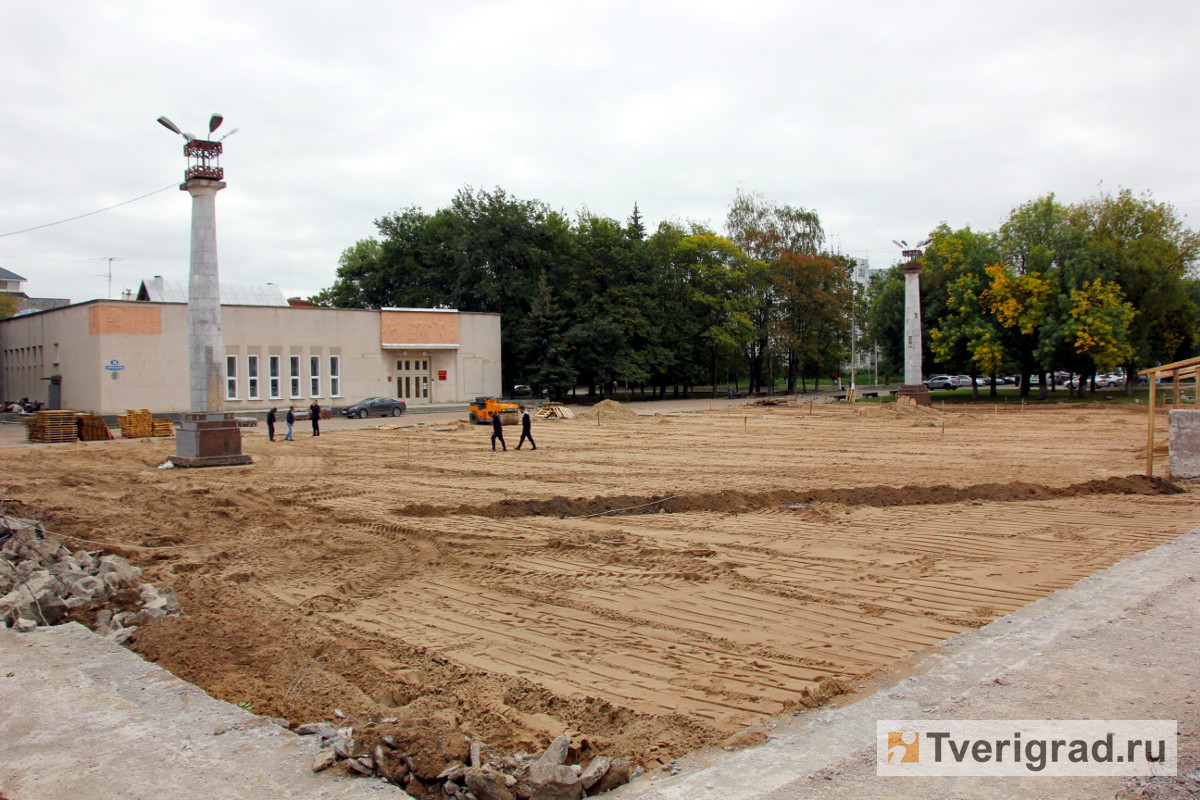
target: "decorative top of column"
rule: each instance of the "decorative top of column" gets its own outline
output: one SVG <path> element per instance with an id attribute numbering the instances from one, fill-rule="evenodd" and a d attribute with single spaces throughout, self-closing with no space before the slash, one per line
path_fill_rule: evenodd
<path id="1" fill-rule="evenodd" d="M 169 130 L 183 137 L 185 141 L 184 154 L 188 161 L 188 166 L 185 172 L 185 184 L 180 188 L 185 188 L 192 180 L 203 180 L 219 182 L 223 180 L 224 174 L 219 162 L 223 148 L 222 141 L 235 133 L 239 130 L 234 128 L 217 140 L 203 140 L 190 133 L 184 132 L 168 118 L 161 116 L 156 120 Z M 210 135 L 223 123 L 223 116 L 217 112 L 210 117 L 209 126 Z M 223 184 L 218 188 L 225 188 Z"/>

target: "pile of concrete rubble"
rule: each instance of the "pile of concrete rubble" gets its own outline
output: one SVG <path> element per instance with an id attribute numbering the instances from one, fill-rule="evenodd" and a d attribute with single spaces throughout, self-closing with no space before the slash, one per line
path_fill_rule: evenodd
<path id="1" fill-rule="evenodd" d="M 627 759 L 596 756 L 586 765 L 566 765 L 571 739 L 570 733 L 561 734 L 541 755 L 509 755 L 484 762 L 481 742 L 469 742 L 465 737 L 435 724 L 428 726 L 410 722 L 392 735 L 382 735 L 372 754 L 356 755 L 353 728 L 317 723 L 297 726 L 296 734 L 321 736 L 321 750 L 312 767 L 316 772 L 341 764 L 351 773 L 382 778 L 400 787 L 417 800 L 573 800 L 600 794 L 628 782 L 638 773 Z M 434 737 L 439 741 L 409 741 L 414 736 L 418 739 Z"/>
<path id="2" fill-rule="evenodd" d="M 149 584 L 138 584 L 142 571 L 117 555 L 100 555 L 99 551 L 73 551 L 47 535 L 39 522 L 0 516 L 0 625 L 24 632 L 64 622 L 72 610 L 99 600 L 110 600 L 117 609 L 103 608 L 97 613 L 93 630 L 120 644 L 127 641 L 139 625 L 153 622 L 179 612 L 180 606 L 172 589 L 159 590 Z"/>

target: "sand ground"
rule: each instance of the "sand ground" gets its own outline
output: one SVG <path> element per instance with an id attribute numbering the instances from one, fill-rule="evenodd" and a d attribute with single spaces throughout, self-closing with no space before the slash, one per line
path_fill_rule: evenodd
<path id="1" fill-rule="evenodd" d="M 198 470 L 158 469 L 175 447 L 169 438 L 4 448 L 4 488 L 13 514 L 38 515 L 73 548 L 115 550 L 143 567 L 150 582 L 176 588 L 186 614 L 140 630 L 129 646 L 217 697 L 300 723 L 322 719 L 439 718 L 499 750 L 533 750 L 564 730 L 577 731 L 578 759 L 600 752 L 631 757 L 647 767 L 712 744 L 754 742 L 745 729 L 870 684 L 870 677 L 958 632 L 974 628 L 1200 525 L 1195 487 L 1176 494 L 1161 482 L 1143 479 L 1146 411 L 1126 406 L 966 408 L 952 412 L 868 405 L 708 410 L 698 403 L 692 413 L 640 416 L 622 407 L 534 425 L 539 449 L 514 451 L 518 431 L 508 428 L 509 451 L 492 453 L 487 429 L 456 422 L 415 425 L 416 417 L 272 443 L 256 428 L 243 438 L 253 466 Z"/>

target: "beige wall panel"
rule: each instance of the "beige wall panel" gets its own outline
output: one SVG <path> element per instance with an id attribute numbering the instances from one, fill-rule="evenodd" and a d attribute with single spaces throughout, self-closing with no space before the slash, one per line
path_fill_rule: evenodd
<path id="1" fill-rule="evenodd" d="M 145 309 L 146 303 L 137 303 L 135 308 L 121 309 L 136 312 L 158 311 L 161 333 L 155 337 L 132 331 L 116 331 L 93 336 L 99 359 L 88 371 L 95 376 L 100 414 L 120 414 L 129 409 L 180 412 L 189 410 L 187 331 L 187 306 L 179 304 L 155 304 Z M 116 371 L 117 377 L 112 379 L 113 371 L 106 369 L 114 360 L 125 369 Z"/>
<path id="2" fill-rule="evenodd" d="M 380 312 L 380 345 L 385 346 L 395 346 L 424 344 L 431 345 L 460 344 L 459 314 L 448 312 L 422 311 L 394 311 L 384 310 Z"/>
<path id="3" fill-rule="evenodd" d="M 161 308 L 157 306 L 136 306 L 124 305 L 120 306 L 98 305 L 88 307 L 89 334 L 142 334 L 157 335 L 162 332 L 161 317 Z"/>
<path id="4" fill-rule="evenodd" d="M 462 334 L 462 345 L 457 352 L 455 374 L 456 380 L 454 389 L 457 399 L 466 400 L 482 395 L 500 396 L 502 390 L 500 334 L 500 316 L 493 314 L 460 313 L 460 330 Z"/>

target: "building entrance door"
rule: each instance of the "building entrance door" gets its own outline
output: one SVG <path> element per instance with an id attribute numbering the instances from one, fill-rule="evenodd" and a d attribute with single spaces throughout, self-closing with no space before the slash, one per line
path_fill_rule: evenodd
<path id="1" fill-rule="evenodd" d="M 410 404 L 429 404 L 429 361 L 425 358 L 401 358 L 396 361 L 395 379 L 397 388 L 397 397 Z"/>

